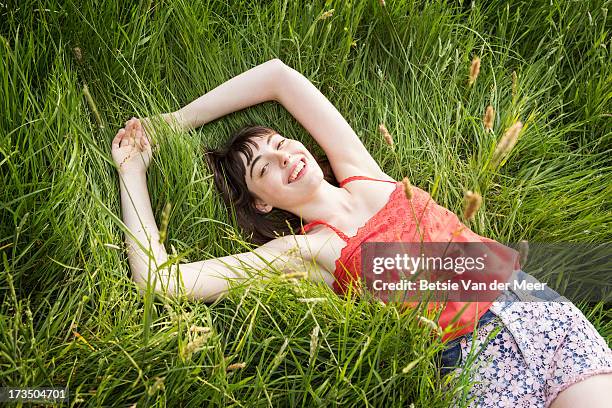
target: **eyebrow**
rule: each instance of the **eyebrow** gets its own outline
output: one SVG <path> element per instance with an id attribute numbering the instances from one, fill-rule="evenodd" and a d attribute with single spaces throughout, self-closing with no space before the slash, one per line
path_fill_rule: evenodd
<path id="1" fill-rule="evenodd" d="M 258 155 L 251 164 L 250 169 L 250 176 L 251 180 L 253 178 L 252 174 L 254 167 L 257 162 L 262 156 L 260 155 Z M 269 145 L 271 141 L 271 139 L 276 133 L 269 135 L 266 140 L 266 144 Z"/>

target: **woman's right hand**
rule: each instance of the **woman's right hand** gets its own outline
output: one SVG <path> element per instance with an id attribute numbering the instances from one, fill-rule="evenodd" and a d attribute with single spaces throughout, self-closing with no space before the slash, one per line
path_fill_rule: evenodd
<path id="1" fill-rule="evenodd" d="M 112 157 L 118 168 L 119 173 L 125 174 L 132 173 L 145 173 L 150 163 L 152 156 L 152 150 L 150 140 L 145 134 L 140 120 L 135 117 L 126 122 L 126 126 L 118 131 L 112 142 Z"/>

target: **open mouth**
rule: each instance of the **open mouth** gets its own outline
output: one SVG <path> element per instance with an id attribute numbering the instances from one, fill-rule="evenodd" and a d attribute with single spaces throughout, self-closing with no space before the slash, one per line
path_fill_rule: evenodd
<path id="1" fill-rule="evenodd" d="M 288 184 L 296 181 L 302 178 L 306 171 L 306 167 L 307 167 L 306 163 L 305 158 L 301 158 L 294 168 L 288 179 Z"/>

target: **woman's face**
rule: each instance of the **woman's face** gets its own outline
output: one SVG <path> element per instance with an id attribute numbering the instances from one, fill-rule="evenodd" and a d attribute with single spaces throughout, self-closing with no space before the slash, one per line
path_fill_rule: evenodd
<path id="1" fill-rule="evenodd" d="M 323 173 L 315 159 L 300 141 L 286 138 L 276 132 L 262 137 L 258 137 L 251 139 L 258 145 L 253 150 L 253 157 L 251 161 L 247 161 L 245 156 L 241 155 L 246 170 L 245 179 L 250 192 L 254 194 L 256 206 L 261 211 L 267 212 L 276 207 L 288 210 L 305 202 L 324 179 Z"/>

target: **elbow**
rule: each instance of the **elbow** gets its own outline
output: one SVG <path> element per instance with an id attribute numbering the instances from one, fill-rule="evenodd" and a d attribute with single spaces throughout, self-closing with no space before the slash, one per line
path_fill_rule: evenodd
<path id="1" fill-rule="evenodd" d="M 271 69 L 270 76 L 268 77 L 272 80 L 270 82 L 273 89 L 273 100 L 280 102 L 281 97 L 284 89 L 291 77 L 293 69 L 291 68 L 279 59 L 276 58 L 269 61 Z"/>
<path id="2" fill-rule="evenodd" d="M 282 67 L 286 67 L 286 66 L 281 59 L 277 58 L 274 58 L 268 61 L 268 63 L 272 65 Z"/>
<path id="3" fill-rule="evenodd" d="M 172 278 L 172 268 L 165 268 L 155 271 L 151 270 L 151 273 L 148 273 L 148 269 L 143 269 L 143 271 L 136 271 L 132 268 L 132 279 L 136 286 L 139 294 L 143 297 L 148 293 L 163 295 L 169 297 L 174 297 L 176 284 Z"/>

